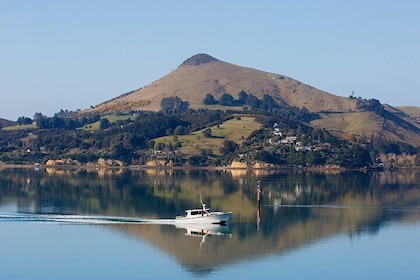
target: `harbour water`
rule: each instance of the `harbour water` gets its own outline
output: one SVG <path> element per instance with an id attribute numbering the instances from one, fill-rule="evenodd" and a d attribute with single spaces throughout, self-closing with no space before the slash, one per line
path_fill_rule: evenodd
<path id="1" fill-rule="evenodd" d="M 410 171 L 361 173 L 357 172 L 336 173 L 207 171 L 116 170 L 57 170 L 5 169 L 0 171 L 0 279 L 151 279 L 236 279 L 275 278 L 299 279 L 419 279 L 420 243 L 417 239 L 420 233 L 420 172 Z M 234 212 L 227 226 L 213 225 L 175 226 L 174 218 L 188 208 L 200 207 L 200 196 L 211 208 Z M 261 204 L 257 204 L 257 186 L 259 180 L 262 189 Z"/>

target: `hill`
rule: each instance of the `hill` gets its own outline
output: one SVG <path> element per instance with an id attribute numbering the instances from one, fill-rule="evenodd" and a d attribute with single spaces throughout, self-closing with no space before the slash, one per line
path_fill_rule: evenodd
<path id="1" fill-rule="evenodd" d="M 420 165 L 420 127 L 415 108 L 394 108 L 375 99 L 336 96 L 284 76 L 230 64 L 204 54 L 200 54 L 187 59 L 173 72 L 145 87 L 125 94 L 81 112 L 59 112 L 52 117 L 38 116 L 32 120 L 24 118 L 17 121 L 16 125 L 0 130 L 0 162 L 21 164 L 42 163 L 49 165 L 119 165 L 192 166 L 271 167 L 315 167 L 324 166 L 330 168 L 395 168 Z"/>
<path id="2" fill-rule="evenodd" d="M 420 131 L 419 114 L 408 107 L 399 110 L 390 106 L 381 104 L 378 100 L 368 100 L 360 98 L 342 97 L 320 90 L 286 76 L 244 67 L 221 61 L 206 54 L 197 54 L 186 60 L 174 71 L 148 85 L 105 102 L 87 111 L 105 114 L 110 114 L 120 111 L 140 110 L 145 111 L 160 111 L 163 98 L 178 97 L 189 104 L 189 108 L 213 108 L 202 103 L 207 94 L 211 94 L 218 100 L 225 92 L 238 99 L 240 91 L 255 95 L 258 99 L 263 99 L 265 94 L 271 96 L 278 104 L 292 107 L 305 108 L 318 117 L 310 124 L 328 130 L 344 137 L 354 136 L 371 138 L 378 137 L 392 141 L 409 144 L 416 147 L 420 147 Z"/>
<path id="3" fill-rule="evenodd" d="M 420 123 L 420 107 L 412 106 L 400 106 L 396 108 L 403 112 L 417 122 Z"/>
<path id="4" fill-rule="evenodd" d="M 253 94 L 262 100 L 264 94 L 270 95 L 280 104 L 285 103 L 289 105 L 301 108 L 305 107 L 311 112 L 327 111 L 332 112 L 347 112 L 356 110 L 356 101 L 351 99 L 333 95 L 317 89 L 285 76 L 239 66 L 221 61 L 205 54 L 198 54 L 184 61 L 176 70 L 146 86 L 98 105 L 94 110 L 102 112 L 112 111 L 126 107 L 126 109 L 159 111 L 162 98 L 176 96 L 189 103 L 190 108 L 205 108 L 203 101 L 206 94 L 210 93 L 219 99 L 223 93 L 228 93 L 235 97 L 242 91 Z"/>
<path id="5" fill-rule="evenodd" d="M 0 128 L 3 127 L 5 127 L 15 125 L 15 122 L 8 120 L 0 118 Z"/>

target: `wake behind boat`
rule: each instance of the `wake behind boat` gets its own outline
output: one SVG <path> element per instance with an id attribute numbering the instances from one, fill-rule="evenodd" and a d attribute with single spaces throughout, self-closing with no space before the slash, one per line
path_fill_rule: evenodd
<path id="1" fill-rule="evenodd" d="M 212 209 L 206 206 L 206 204 L 202 203 L 202 209 L 187 209 L 184 216 L 177 216 L 174 223 L 184 223 L 189 224 L 187 223 L 216 224 L 226 224 L 231 216 L 232 212 L 213 211 Z"/>

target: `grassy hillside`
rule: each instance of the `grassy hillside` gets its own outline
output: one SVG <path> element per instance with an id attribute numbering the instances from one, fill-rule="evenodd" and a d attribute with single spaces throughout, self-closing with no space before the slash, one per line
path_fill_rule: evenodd
<path id="1" fill-rule="evenodd" d="M 195 154 L 199 154 L 203 150 L 212 150 L 215 154 L 219 154 L 219 150 L 222 146 L 224 140 L 230 140 L 240 144 L 254 131 L 260 128 L 262 125 L 255 121 L 255 117 L 245 116 L 241 116 L 224 122 L 218 126 L 214 126 L 210 127 L 212 133 L 212 137 L 205 137 L 203 134 L 203 130 L 197 131 L 191 134 L 185 135 L 179 135 L 177 141 L 181 143 L 181 153 L 186 156 Z M 175 144 L 176 142 L 173 136 L 167 136 L 154 139 L 156 143 Z"/>
<path id="2" fill-rule="evenodd" d="M 346 112 L 356 110 L 356 101 L 349 98 L 341 97 L 322 91 L 285 76 L 239 66 L 221 61 L 206 55 L 198 55 L 186 60 L 180 67 L 149 85 L 118 97 L 97 106 L 93 110 L 99 112 L 110 111 L 123 108 L 159 111 L 162 98 L 177 96 L 188 102 L 191 108 L 206 108 L 202 101 L 207 93 L 212 93 L 217 99 L 224 93 L 230 93 L 236 98 L 241 90 L 253 94 L 262 100 L 264 94 L 270 95 L 280 104 L 285 103 L 289 105 L 301 108 L 305 107 L 312 112 L 328 111 L 337 112 Z M 195 63 L 185 63 L 193 59 Z"/>
<path id="3" fill-rule="evenodd" d="M 378 133 L 381 129 L 384 120 L 373 112 L 359 112 L 357 113 L 340 113 L 320 114 L 322 119 L 318 119 L 311 122 L 312 125 L 320 127 L 326 127 L 329 131 L 343 133 L 347 134 L 362 135 L 369 135 L 373 133 Z"/>
<path id="4" fill-rule="evenodd" d="M 15 130 L 19 130 L 32 129 L 36 128 L 36 125 L 32 124 L 27 124 L 29 125 L 17 125 L 9 126 L 2 128 L 5 130 L 10 130 L 8 131 Z"/>
<path id="5" fill-rule="evenodd" d="M 135 116 L 131 115 L 121 115 L 112 114 L 104 116 L 103 115 L 102 119 L 105 118 L 111 123 L 114 123 L 118 121 L 122 121 L 135 118 Z M 83 126 L 83 129 L 92 131 L 99 130 L 100 126 L 100 121 L 99 121 Z"/>
<path id="6" fill-rule="evenodd" d="M 403 112 L 419 123 L 420 123 L 420 107 L 412 106 L 401 106 L 396 108 L 400 110 Z"/>

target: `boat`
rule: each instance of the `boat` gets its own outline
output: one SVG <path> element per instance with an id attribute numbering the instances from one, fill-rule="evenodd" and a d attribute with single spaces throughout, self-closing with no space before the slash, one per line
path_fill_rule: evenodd
<path id="1" fill-rule="evenodd" d="M 195 209 L 189 209 L 185 210 L 185 216 L 177 216 L 175 220 L 176 224 L 182 223 L 191 224 L 189 223 L 196 224 L 226 224 L 231 216 L 232 212 L 214 211 L 205 204 L 201 202 L 203 208 Z"/>

